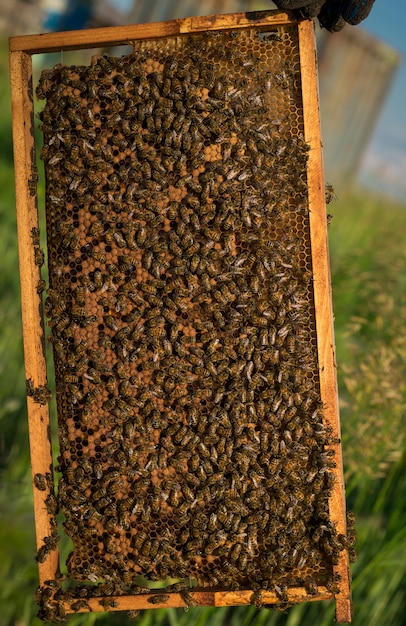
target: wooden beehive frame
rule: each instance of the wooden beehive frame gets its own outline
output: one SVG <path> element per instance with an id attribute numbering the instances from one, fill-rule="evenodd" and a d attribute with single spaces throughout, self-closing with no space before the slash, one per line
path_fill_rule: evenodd
<path id="1" fill-rule="evenodd" d="M 264 12 L 189 18 L 162 23 L 17 37 L 10 38 L 10 55 L 16 194 L 25 365 L 28 384 L 27 395 L 32 471 L 33 480 L 37 474 L 52 476 L 52 467 L 43 319 L 41 303 L 40 270 L 35 253 L 36 243 L 32 237 L 38 227 L 38 216 L 36 190 L 33 106 L 32 55 L 40 53 L 128 44 L 136 40 L 251 26 L 260 27 L 297 23 L 291 14 L 271 11 Z M 299 42 L 305 141 L 311 147 L 307 169 L 310 231 L 312 254 L 320 384 L 321 394 L 325 405 L 324 418 L 333 429 L 333 436 L 340 438 L 332 318 L 330 276 L 328 259 L 326 218 L 317 86 L 314 31 L 312 21 L 298 21 L 297 25 Z M 334 572 L 340 576 L 339 594 L 320 586 L 316 595 L 309 595 L 304 587 L 289 588 L 289 603 L 336 598 L 336 621 L 351 622 L 351 604 L 348 554 L 345 550 L 340 553 L 339 564 L 334 567 Z M 34 489 L 34 503 L 36 527 L 37 549 L 44 545 L 44 538 L 52 535 L 52 517 L 48 512 L 51 505 L 52 484 L 50 480 L 45 489 Z M 330 517 L 336 526 L 338 533 L 346 534 L 343 474 L 340 445 L 333 445 L 336 453 L 335 483 L 329 505 Z M 226 606 L 249 604 L 252 591 L 214 591 L 206 590 L 193 592 L 194 598 L 199 605 Z M 120 596 L 115 599 L 118 605 L 111 610 L 128 610 L 152 608 L 148 601 L 154 593 L 138 596 Z M 57 578 L 59 554 L 56 548 L 39 565 L 40 584 Z M 165 607 L 186 606 L 179 593 L 171 593 Z M 263 591 L 263 604 L 274 604 L 280 601 L 275 593 Z M 88 598 L 90 610 L 100 610 L 100 604 L 96 598 Z M 63 607 L 67 613 L 72 611 L 71 605 L 65 602 Z"/>

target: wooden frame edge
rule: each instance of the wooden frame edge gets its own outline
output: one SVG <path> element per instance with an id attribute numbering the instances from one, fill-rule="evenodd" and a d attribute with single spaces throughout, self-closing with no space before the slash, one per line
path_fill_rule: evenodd
<path id="1" fill-rule="evenodd" d="M 95 48 L 107 45 L 122 45 L 131 44 L 133 40 L 171 36 L 222 29 L 231 29 L 235 26 L 246 26 L 255 25 L 259 26 L 287 24 L 292 20 L 292 13 L 270 10 L 246 13 L 227 14 L 175 19 L 164 22 L 154 22 L 146 24 L 99 28 L 11 37 L 9 41 L 10 51 L 22 51 L 34 54 L 64 50 Z"/>
<path id="2" fill-rule="evenodd" d="M 315 43 L 314 25 L 311 20 L 299 21 L 298 28 L 301 71 L 305 142 L 310 145 L 308 174 L 310 238 L 312 251 L 312 260 L 316 259 L 313 269 L 314 289 L 319 365 L 319 372 L 321 396 L 325 402 L 324 411 L 324 420 L 332 429 L 332 438 L 341 439 L 339 415 L 333 320 L 331 285 L 327 231 L 327 224 L 325 196 L 325 186 L 322 157 L 322 145 L 319 112 L 316 48 Z M 346 513 L 344 481 L 341 445 L 335 444 L 330 446 L 335 452 L 337 467 L 333 469 L 335 480 L 329 504 L 331 520 L 335 523 L 338 534 L 346 535 Z M 334 573 L 340 576 L 338 584 L 339 593 L 335 593 L 336 609 L 336 621 L 343 623 L 351 622 L 352 608 L 348 551 L 344 549 L 340 554 L 338 563 L 334 568 Z"/>
<path id="3" fill-rule="evenodd" d="M 48 403 L 50 396 L 47 385 L 43 318 L 42 313 L 40 262 L 42 253 L 40 246 L 35 243 L 34 233 L 39 231 L 35 171 L 35 155 L 33 117 L 32 78 L 32 64 L 30 55 L 23 52 L 11 52 L 10 59 L 11 97 L 13 117 L 12 128 L 13 132 L 15 185 L 21 293 L 23 338 L 25 368 L 27 387 L 27 404 L 35 518 L 36 528 L 36 542 L 38 551 L 44 544 L 44 538 L 52 536 L 56 531 L 52 524 L 54 517 L 49 511 L 52 507 L 53 489 L 53 476 L 50 431 L 50 421 Z M 40 585 L 45 580 L 54 578 L 58 568 L 58 552 L 53 548 L 42 562 L 42 555 L 38 563 Z M 35 487 L 35 477 L 38 474 L 51 476 L 43 490 Z"/>
<path id="4" fill-rule="evenodd" d="M 150 593 L 133 596 L 110 596 L 106 599 L 111 603 L 108 611 L 118 611 L 141 610 L 156 608 L 184 608 L 188 606 L 181 593 L 172 592 L 168 589 L 151 590 Z M 246 606 L 251 605 L 252 590 L 228 591 L 196 590 L 190 588 L 189 592 L 197 606 L 217 607 Z M 319 587 L 318 595 L 308 595 L 305 589 L 300 587 L 288 590 L 288 600 L 293 603 L 329 600 L 333 599 L 333 594 L 324 587 Z M 94 597 L 86 600 L 88 606 L 83 608 L 83 612 L 101 612 L 105 611 L 103 604 L 105 599 Z M 276 593 L 263 591 L 262 600 L 264 605 L 271 605 L 281 603 Z M 74 598 L 71 602 L 63 601 L 63 607 L 66 613 L 70 614 L 76 612 L 70 607 L 78 598 Z M 150 599 L 159 595 L 170 596 L 161 603 L 151 604 Z"/>

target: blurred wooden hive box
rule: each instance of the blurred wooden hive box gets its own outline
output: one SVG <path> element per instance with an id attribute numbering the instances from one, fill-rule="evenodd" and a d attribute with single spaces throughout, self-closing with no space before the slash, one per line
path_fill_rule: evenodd
<path id="1" fill-rule="evenodd" d="M 335 366 L 313 25 L 282 12 L 268 12 L 200 17 L 162 23 L 12 38 L 10 42 L 17 209 L 26 375 L 40 585 L 38 599 L 43 620 L 60 620 L 74 611 L 126 610 L 193 605 L 227 606 L 246 604 L 284 608 L 299 602 L 335 598 L 337 621 L 351 621 L 348 555 L 351 534 L 346 527 Z M 134 46 L 131 54 L 121 57 L 95 55 L 88 65 L 57 65 L 42 72 L 38 85 L 32 85 L 31 55 L 43 52 L 111 46 L 126 43 Z M 46 104 L 40 113 L 46 186 L 45 212 L 48 283 L 41 276 L 43 238 L 38 226 L 37 185 L 33 125 L 33 90 Z M 53 346 L 58 424 L 58 491 L 54 493 L 45 343 Z M 59 562 L 58 533 L 69 535 L 74 547 L 65 564 Z M 45 342 L 42 306 L 51 332 Z M 164 580 L 173 584 L 157 590 L 151 582 Z M 57 511 L 63 512 L 63 528 L 58 530 Z"/>

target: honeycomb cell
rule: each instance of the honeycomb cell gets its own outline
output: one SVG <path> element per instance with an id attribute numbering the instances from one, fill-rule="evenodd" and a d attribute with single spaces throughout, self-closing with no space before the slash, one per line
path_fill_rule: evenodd
<path id="1" fill-rule="evenodd" d="M 50 284 L 45 305 L 54 350 L 60 435 L 61 471 L 58 500 L 74 547 L 66 565 L 72 581 L 108 580 L 99 593 L 125 593 L 136 574 L 154 580 L 193 577 L 201 587 L 282 588 L 298 585 L 308 578 L 316 584 L 329 583 L 335 559 L 344 547 L 333 524 L 325 522 L 330 488 L 327 477 L 335 462 L 328 449 L 329 433 L 322 419 L 313 295 L 306 167 L 308 148 L 304 142 L 297 39 L 293 29 L 280 27 L 270 33 L 253 28 L 135 43 L 134 52 L 126 57 L 93 57 L 90 66 L 70 67 L 59 65 L 43 74 L 40 83 L 47 99 L 41 116 L 47 189 L 46 206 Z"/>

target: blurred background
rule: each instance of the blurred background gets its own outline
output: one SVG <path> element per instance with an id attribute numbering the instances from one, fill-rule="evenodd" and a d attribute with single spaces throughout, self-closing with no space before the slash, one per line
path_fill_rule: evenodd
<path id="1" fill-rule="evenodd" d="M 329 231 L 344 463 L 348 508 L 356 511 L 358 560 L 353 566 L 354 626 L 403 626 L 406 613 L 406 457 L 405 452 L 406 360 L 406 247 L 402 236 L 406 231 L 406 126 L 403 113 L 406 96 L 406 72 L 401 60 L 405 50 L 403 26 L 406 22 L 406 6 L 394 0 L 377 0 L 369 17 L 358 27 L 349 27 L 334 35 L 317 29 L 321 116 L 326 180 L 333 185 L 337 198 L 327 209 L 333 216 Z M 21 331 L 11 129 L 11 116 L 8 69 L 8 36 L 155 21 L 198 15 L 274 8 L 273 3 L 250 0 L 43 0 L 1 0 L 0 15 L 0 255 L 2 262 L 0 291 L 0 626 L 39 626 L 34 599 L 37 577 Z M 326 626 L 333 623 L 334 603 L 303 603 L 284 614 L 252 607 L 190 610 L 170 609 L 145 612 L 136 619 L 138 625 L 285 626 Z M 71 625 L 111 624 L 124 626 L 129 622 L 125 614 L 75 616 L 68 619 Z M 34 56 L 36 73 L 42 64 L 58 61 Z M 40 179 L 39 194 L 45 193 Z"/>

